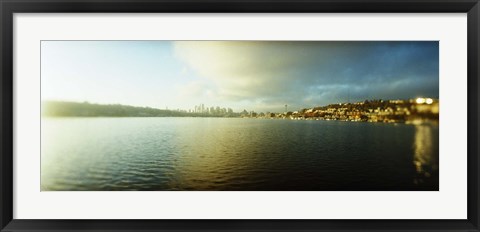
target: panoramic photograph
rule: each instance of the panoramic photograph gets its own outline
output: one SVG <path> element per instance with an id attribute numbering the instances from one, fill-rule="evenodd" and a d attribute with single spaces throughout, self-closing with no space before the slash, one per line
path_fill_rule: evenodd
<path id="1" fill-rule="evenodd" d="M 41 41 L 41 191 L 439 191 L 439 41 Z"/>

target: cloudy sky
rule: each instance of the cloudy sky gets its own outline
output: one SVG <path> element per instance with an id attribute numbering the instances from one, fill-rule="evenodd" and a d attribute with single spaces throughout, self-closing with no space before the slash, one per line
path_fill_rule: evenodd
<path id="1" fill-rule="evenodd" d="M 70 41 L 43 41 L 41 45 L 41 59 L 42 100 L 87 101 L 93 103 L 118 104 L 187 110 L 194 109 L 195 105 L 230 107 L 237 111 L 246 110 L 282 112 L 285 104 L 289 104 L 289 109 L 294 110 L 333 103 L 362 101 L 366 99 L 406 99 L 420 97 L 439 97 L 439 42 L 383 42 L 271 41 Z"/>

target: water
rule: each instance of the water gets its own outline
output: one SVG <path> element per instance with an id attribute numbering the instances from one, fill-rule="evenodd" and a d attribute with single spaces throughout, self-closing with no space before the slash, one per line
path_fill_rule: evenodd
<path id="1" fill-rule="evenodd" d="M 329 121 L 306 121 L 273 119 L 207 118 L 43 118 L 42 123 L 41 191 L 64 190 L 249 190 L 253 191 L 268 190 L 296 191 L 315 190 L 438 190 L 438 126 Z"/>

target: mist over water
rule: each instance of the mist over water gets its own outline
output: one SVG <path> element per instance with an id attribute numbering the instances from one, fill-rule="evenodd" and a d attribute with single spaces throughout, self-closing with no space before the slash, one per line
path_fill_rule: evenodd
<path id="1" fill-rule="evenodd" d="M 42 118 L 41 191 L 65 190 L 69 191 L 82 190 L 99 191 L 112 190 L 245 190 L 251 191 L 272 190 L 293 191 L 316 190 L 438 190 L 438 143 L 439 137 L 438 126 L 328 121 L 226 118 Z"/>

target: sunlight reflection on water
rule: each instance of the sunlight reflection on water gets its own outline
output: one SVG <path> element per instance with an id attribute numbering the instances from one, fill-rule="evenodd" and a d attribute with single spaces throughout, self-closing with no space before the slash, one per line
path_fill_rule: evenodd
<path id="1" fill-rule="evenodd" d="M 418 174 L 414 179 L 414 183 L 417 184 L 423 183 L 424 181 L 432 176 L 433 172 L 438 171 L 438 143 L 434 143 L 434 140 L 431 126 L 427 125 L 416 125 L 415 128 L 414 151 L 414 163 L 416 170 Z"/>

